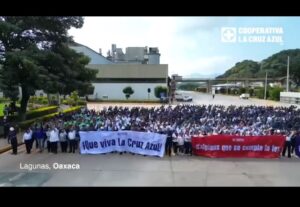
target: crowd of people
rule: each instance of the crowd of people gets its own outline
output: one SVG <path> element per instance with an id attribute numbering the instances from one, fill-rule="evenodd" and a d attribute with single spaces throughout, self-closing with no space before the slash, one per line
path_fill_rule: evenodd
<path id="1" fill-rule="evenodd" d="M 265 135 L 280 134 L 287 137 L 287 142 L 285 147 L 288 151 L 289 158 L 295 146 L 295 138 L 299 136 L 298 129 L 300 129 L 300 109 L 294 106 L 286 107 L 244 106 L 235 106 L 233 105 L 226 107 L 222 105 L 178 105 L 174 106 L 166 105 L 165 106 L 148 108 L 142 107 L 112 107 L 104 108 L 100 111 L 83 109 L 79 112 L 67 115 L 60 114 L 54 118 L 44 123 L 36 123 L 27 129 L 23 137 L 26 147 L 27 153 L 30 153 L 34 140 L 41 153 L 46 147 L 49 152 L 57 153 L 58 143 L 60 143 L 62 152 L 67 152 L 67 147 L 70 153 L 74 153 L 78 148 L 79 138 L 79 131 L 111 131 L 128 130 L 149 132 L 162 133 L 167 134 L 166 153 L 171 156 L 172 151 L 176 154 L 188 154 L 192 155 L 191 136 L 202 136 L 218 134 L 243 135 Z"/>

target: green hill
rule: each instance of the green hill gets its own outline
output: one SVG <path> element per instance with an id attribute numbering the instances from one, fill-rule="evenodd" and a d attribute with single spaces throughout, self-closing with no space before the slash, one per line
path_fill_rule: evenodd
<path id="1" fill-rule="evenodd" d="M 259 63 L 251 60 L 244 60 L 244 61 L 236 63 L 235 66 L 234 66 L 228 70 L 222 75 L 221 75 L 216 78 L 240 78 L 245 77 L 254 78 L 258 76 L 256 75 L 259 71 L 260 65 Z"/>
<path id="2" fill-rule="evenodd" d="M 224 74 L 217 77 L 218 78 L 239 78 L 243 77 L 248 78 L 265 77 L 266 71 L 268 71 L 268 77 L 285 77 L 287 70 L 287 57 L 290 56 L 290 78 L 300 87 L 300 49 L 291 49 L 289 50 L 284 50 L 269 57 L 260 62 L 249 60 L 245 60 L 241 62 L 236 63 L 233 67 L 227 70 Z"/>

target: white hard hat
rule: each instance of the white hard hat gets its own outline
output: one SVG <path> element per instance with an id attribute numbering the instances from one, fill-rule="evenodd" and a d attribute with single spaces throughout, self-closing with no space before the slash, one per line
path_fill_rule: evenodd
<path id="1" fill-rule="evenodd" d="M 10 131 L 14 131 L 14 128 L 12 127 L 10 127 Z"/>

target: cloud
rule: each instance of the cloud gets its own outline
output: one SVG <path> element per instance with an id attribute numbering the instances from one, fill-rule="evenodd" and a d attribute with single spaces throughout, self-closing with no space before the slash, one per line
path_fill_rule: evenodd
<path id="1" fill-rule="evenodd" d="M 231 66 L 232 62 L 232 58 L 231 58 L 227 56 L 212 56 L 208 57 L 201 57 L 193 59 L 188 60 L 188 61 L 179 59 L 176 61 L 169 64 L 169 71 L 172 73 L 176 73 L 180 75 L 187 76 L 194 73 L 205 75 L 221 74 L 223 73 L 225 69 L 229 69 Z"/>
<path id="2" fill-rule="evenodd" d="M 232 65 L 232 59 L 228 56 L 223 56 L 216 53 L 219 45 L 215 45 L 215 36 L 219 37 L 219 31 L 215 31 L 217 27 L 223 26 L 231 19 L 227 17 L 86 17 L 84 25 L 82 29 L 71 29 L 68 33 L 74 36 L 75 41 L 88 46 L 96 51 L 102 48 L 102 52 L 105 56 L 107 52 L 111 48 L 111 44 L 115 43 L 118 48 L 122 48 L 125 53 L 125 47 L 142 47 L 146 46 L 151 47 L 158 47 L 161 54 L 161 64 L 169 64 L 169 73 L 177 73 L 181 75 L 188 75 L 192 73 L 203 73 L 203 75 L 218 73 L 222 73 Z"/>
<path id="3" fill-rule="evenodd" d="M 211 32 L 216 29 L 225 25 L 230 21 L 232 17 L 184 17 L 186 18 L 182 18 L 178 19 L 178 34 L 190 35 L 199 33 L 200 32 Z"/>

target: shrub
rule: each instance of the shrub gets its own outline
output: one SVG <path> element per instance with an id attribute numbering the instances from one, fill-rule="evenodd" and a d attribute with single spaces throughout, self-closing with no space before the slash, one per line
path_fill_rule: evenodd
<path id="1" fill-rule="evenodd" d="M 38 97 L 37 99 L 37 103 L 43 103 L 41 102 L 45 99 L 42 97 Z"/>
<path id="2" fill-rule="evenodd" d="M 42 102 L 43 105 L 47 105 L 48 104 L 48 100 L 47 99 L 43 99 Z"/>
<path id="3" fill-rule="evenodd" d="M 233 88 L 231 89 L 227 89 L 229 90 L 229 94 L 234 95 L 238 94 L 238 89 Z"/>
<path id="4" fill-rule="evenodd" d="M 80 100 L 76 103 L 81 106 L 85 106 L 86 105 L 86 101 L 82 100 Z"/>
<path id="5" fill-rule="evenodd" d="M 280 99 L 280 92 L 284 91 L 282 90 L 284 89 L 279 87 L 275 87 L 271 89 L 270 88 L 269 94 L 271 99 L 277 101 L 281 100 Z"/>
<path id="6" fill-rule="evenodd" d="M 207 91 L 207 89 L 205 88 L 197 88 L 196 91 L 204 93 L 208 92 Z M 217 93 L 217 90 L 216 91 Z"/>
<path id="7" fill-rule="evenodd" d="M 47 121 L 59 114 L 58 112 L 50 114 L 49 114 L 41 117 L 29 120 L 24 121 L 19 123 L 19 127 L 24 130 L 25 129 L 26 129 L 30 126 L 36 122 L 38 122 Z M 82 107 L 80 106 L 75 106 L 77 107 L 72 107 L 67 109 L 62 112 L 62 113 L 67 114 L 75 112 L 81 110 Z"/>
<path id="8" fill-rule="evenodd" d="M 79 99 L 79 96 L 77 91 L 73 91 L 70 95 L 70 99 L 73 101 L 72 104 L 68 104 L 71 105 L 76 105 Z"/>
<path id="9" fill-rule="evenodd" d="M 58 106 L 50 106 L 48 107 L 44 107 L 34 110 L 30 111 L 27 113 L 26 114 L 26 118 L 27 120 L 42 116 L 49 114 L 54 113 L 58 111 Z"/>
<path id="10" fill-rule="evenodd" d="M 76 104 L 76 102 L 72 99 L 68 98 L 70 99 L 67 99 L 67 104 L 70 106 L 75 106 Z"/>
<path id="11" fill-rule="evenodd" d="M 157 98 L 162 98 L 160 97 L 161 93 L 164 93 L 167 97 L 168 89 L 169 88 L 162 86 L 159 86 L 155 87 L 154 91 L 155 95 Z"/>
<path id="12" fill-rule="evenodd" d="M 123 89 L 123 93 L 125 94 L 126 99 L 128 99 L 134 92 L 134 91 L 131 86 L 128 86 Z"/>
<path id="13" fill-rule="evenodd" d="M 66 113 L 66 114 L 71 112 L 72 113 L 78 111 L 80 111 L 82 107 L 83 106 L 74 106 L 76 107 L 72 107 L 64 110 L 62 113 Z"/>
<path id="14" fill-rule="evenodd" d="M 255 89 L 255 93 L 258 98 L 260 99 L 264 99 L 265 88 L 264 87 L 260 87 L 260 88 Z M 268 99 L 269 95 L 270 88 L 268 86 L 266 94 L 266 99 Z"/>
<path id="15" fill-rule="evenodd" d="M 239 95 L 244 94 L 242 93 L 246 93 L 246 88 L 239 88 Z"/>
<path id="16" fill-rule="evenodd" d="M 35 103 L 39 104 L 44 105 L 48 104 L 48 100 L 47 97 L 37 97 L 37 99 Z"/>
<path id="17" fill-rule="evenodd" d="M 10 102 L 10 99 L 8 98 L 3 98 L 5 97 L 1 98 L 0 99 L 0 103 L 6 103 Z"/>
<path id="18" fill-rule="evenodd" d="M 149 99 L 145 100 L 147 99 L 141 100 L 125 100 L 121 99 L 123 100 L 106 100 L 108 101 L 104 100 L 98 102 L 114 103 L 160 103 L 160 100 L 147 100 Z"/>
<path id="19" fill-rule="evenodd" d="M 250 88 L 249 87 L 248 92 L 250 95 L 251 98 L 254 94 L 254 89 L 252 88 Z"/>
<path id="20" fill-rule="evenodd" d="M 53 113 L 58 111 L 58 107 L 56 106 L 52 106 L 48 107 L 43 107 L 36 109 L 31 110 L 26 113 L 26 120 L 28 120 L 45 115 Z M 18 117 L 17 114 L 12 115 L 14 116 L 9 116 L 10 120 L 13 122 L 18 121 Z M 3 116 L 0 116 L 0 119 L 3 119 Z"/>

